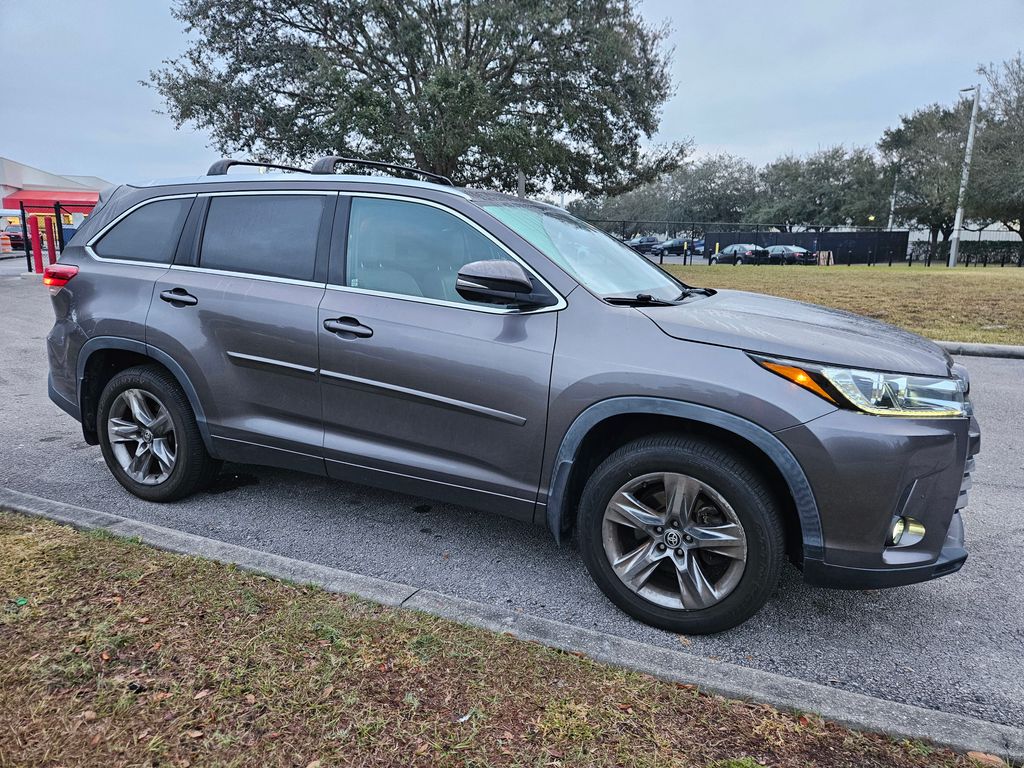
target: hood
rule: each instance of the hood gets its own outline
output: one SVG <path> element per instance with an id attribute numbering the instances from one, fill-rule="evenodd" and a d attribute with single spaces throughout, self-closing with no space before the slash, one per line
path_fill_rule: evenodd
<path id="1" fill-rule="evenodd" d="M 888 324 L 845 311 L 759 294 L 738 291 L 722 290 L 707 298 L 690 300 L 676 306 L 648 307 L 639 309 L 663 331 L 674 338 L 735 348 L 768 355 L 862 369 L 937 376 L 950 376 L 951 357 L 931 341 Z"/>

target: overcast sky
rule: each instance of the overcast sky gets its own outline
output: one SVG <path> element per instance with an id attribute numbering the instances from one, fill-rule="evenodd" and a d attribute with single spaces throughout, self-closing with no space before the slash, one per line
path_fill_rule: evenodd
<path id="1" fill-rule="evenodd" d="M 650 21 L 671 21 L 676 93 L 665 108 L 658 141 L 693 137 L 699 154 L 726 151 L 762 163 L 788 152 L 801 154 L 836 144 L 873 145 L 882 131 L 914 108 L 938 101 L 951 103 L 959 89 L 976 81 L 977 63 L 1006 59 L 1024 46 L 1024 0 L 744 0 L 644 0 L 640 9 Z M 201 173 L 218 154 L 207 147 L 208 137 L 187 127 L 177 132 L 168 118 L 153 112 L 161 107 L 156 93 L 138 84 L 154 67 L 185 49 L 185 36 L 163 0 L 45 0 L 45 14 L 37 1 L 0 0 L 0 64 L 3 68 L 3 113 L 0 122 L 0 154 L 53 172 L 101 176 L 113 182 Z"/>

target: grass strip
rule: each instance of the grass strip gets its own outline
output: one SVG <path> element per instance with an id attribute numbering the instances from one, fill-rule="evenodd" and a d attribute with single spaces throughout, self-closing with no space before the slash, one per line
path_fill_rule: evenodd
<path id="1" fill-rule="evenodd" d="M 770 766 L 972 766 L 969 758 L 922 744 L 853 731 L 810 715 L 780 712 L 767 706 L 731 701 L 516 639 L 432 617 L 263 577 L 210 561 L 169 554 L 101 532 L 84 534 L 51 522 L 0 513 L 0 765 L 195 766 L 621 766 L 712 766 L 719 768 Z"/>

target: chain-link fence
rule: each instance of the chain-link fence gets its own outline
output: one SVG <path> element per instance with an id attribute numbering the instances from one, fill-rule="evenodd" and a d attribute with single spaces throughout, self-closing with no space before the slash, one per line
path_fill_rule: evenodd
<path id="1" fill-rule="evenodd" d="M 735 243 L 747 243 L 762 247 L 777 245 L 792 245 L 804 248 L 818 255 L 817 264 L 862 265 L 946 265 L 951 243 L 941 239 L 933 245 L 928 230 L 891 230 L 881 227 L 826 226 L 813 228 L 796 228 L 762 223 L 690 221 L 661 221 L 590 219 L 590 223 L 608 232 L 662 263 L 709 263 L 715 254 Z M 978 231 L 963 229 L 961 233 L 958 263 L 965 266 L 1024 266 L 1024 242 L 1014 231 L 989 229 Z M 682 240 L 670 248 L 654 249 L 655 245 L 670 240 Z"/>

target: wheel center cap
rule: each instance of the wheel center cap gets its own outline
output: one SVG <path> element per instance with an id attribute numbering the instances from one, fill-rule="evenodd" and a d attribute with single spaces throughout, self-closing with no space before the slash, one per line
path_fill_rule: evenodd
<path id="1" fill-rule="evenodd" d="M 142 437 L 145 442 L 152 442 L 154 436 L 152 432 L 148 429 L 144 429 L 142 432 Z"/>
<path id="2" fill-rule="evenodd" d="M 668 548 L 674 548 L 678 547 L 681 541 L 681 538 L 679 533 L 673 530 L 669 530 L 664 535 L 664 542 Z"/>

